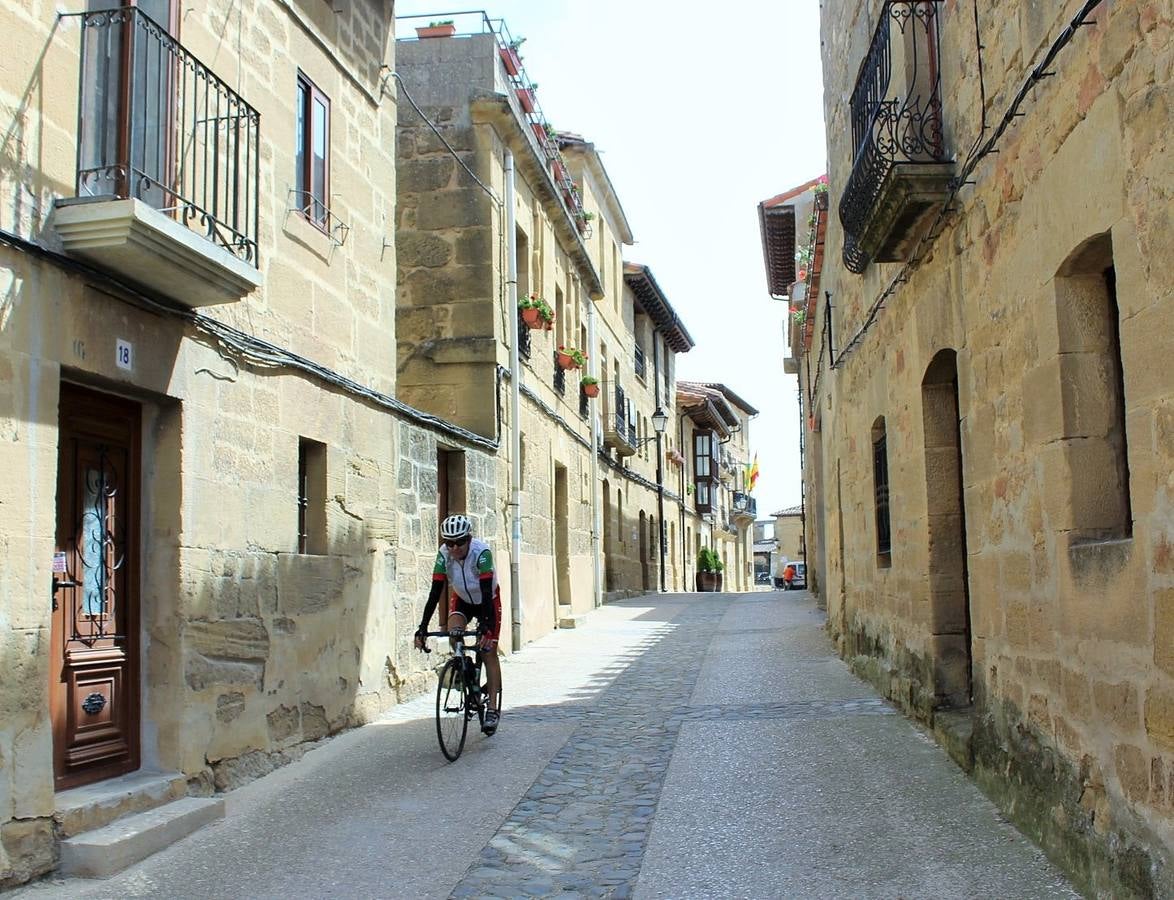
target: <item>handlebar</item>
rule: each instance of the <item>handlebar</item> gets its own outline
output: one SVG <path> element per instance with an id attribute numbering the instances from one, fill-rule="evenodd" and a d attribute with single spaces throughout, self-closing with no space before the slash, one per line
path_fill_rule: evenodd
<path id="1" fill-rule="evenodd" d="M 422 637 L 426 638 L 431 637 L 457 639 L 461 640 L 461 645 L 467 649 L 473 649 L 464 644 L 464 639 L 469 638 L 480 639 L 485 633 L 483 629 L 479 627 L 473 630 L 451 631 L 429 631 L 423 632 Z M 427 654 L 432 652 L 426 643 L 421 649 Z"/>

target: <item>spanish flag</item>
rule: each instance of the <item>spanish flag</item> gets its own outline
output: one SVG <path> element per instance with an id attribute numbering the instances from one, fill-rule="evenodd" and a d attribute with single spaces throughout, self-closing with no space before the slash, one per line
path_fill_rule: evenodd
<path id="1" fill-rule="evenodd" d="M 747 469 L 747 481 L 748 485 L 747 489 L 748 493 L 753 491 L 759 476 L 759 466 L 756 452 L 752 463 Z"/>

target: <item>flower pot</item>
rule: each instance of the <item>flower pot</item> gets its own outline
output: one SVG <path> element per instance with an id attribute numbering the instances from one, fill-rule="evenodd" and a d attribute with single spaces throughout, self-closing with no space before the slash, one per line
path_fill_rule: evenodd
<path id="1" fill-rule="evenodd" d="M 559 366 L 564 369 L 567 370 L 575 369 L 579 367 L 573 356 L 569 354 L 561 352 L 557 352 L 557 361 Z"/>
<path id="2" fill-rule="evenodd" d="M 586 384 L 582 385 L 582 390 L 587 397 L 594 398 L 598 396 L 600 392 L 600 387 L 598 383 Z"/>
<path id="3" fill-rule="evenodd" d="M 429 38 L 448 37 L 455 34 L 456 29 L 454 24 L 445 24 L 447 25 L 428 26 L 416 28 L 418 38 L 422 39 Z"/>
<path id="4" fill-rule="evenodd" d="M 533 113 L 535 109 L 533 91 L 526 88 L 521 88 L 516 93 L 520 106 L 525 113 Z"/>
<path id="5" fill-rule="evenodd" d="M 538 329 L 543 327 L 540 310 L 536 307 L 521 309 L 522 320 L 530 329 Z"/>
<path id="6" fill-rule="evenodd" d="M 542 123 L 532 122 L 532 127 L 540 146 L 545 146 L 548 140 L 548 135 L 545 127 Z"/>
<path id="7" fill-rule="evenodd" d="M 516 76 L 520 73 L 521 65 L 520 58 L 515 48 L 504 47 L 500 49 L 500 55 L 507 73 L 511 76 Z"/>
<path id="8" fill-rule="evenodd" d="M 567 178 L 567 173 L 565 167 L 561 162 L 556 160 L 552 162 L 551 167 L 552 175 L 556 185 L 562 186 L 565 182 Z"/>
<path id="9" fill-rule="evenodd" d="M 695 587 L 698 592 L 715 592 L 720 590 L 720 574 L 711 572 L 697 572 L 695 576 Z"/>

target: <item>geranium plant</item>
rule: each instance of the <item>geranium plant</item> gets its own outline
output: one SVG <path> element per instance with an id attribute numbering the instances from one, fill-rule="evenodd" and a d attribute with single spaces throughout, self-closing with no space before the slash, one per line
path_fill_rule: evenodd
<path id="1" fill-rule="evenodd" d="M 518 298 L 518 307 L 526 324 L 532 328 L 544 327 L 549 328 L 553 323 L 555 316 L 554 311 L 546 301 L 536 293 L 532 293 L 527 297 Z"/>
<path id="2" fill-rule="evenodd" d="M 587 356 L 586 352 L 572 346 L 559 346 L 558 351 L 560 364 L 567 368 L 581 368 L 586 364 Z"/>

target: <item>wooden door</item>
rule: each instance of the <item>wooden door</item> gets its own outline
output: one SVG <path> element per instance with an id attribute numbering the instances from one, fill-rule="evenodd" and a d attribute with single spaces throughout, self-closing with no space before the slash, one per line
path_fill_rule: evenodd
<path id="1" fill-rule="evenodd" d="M 58 790 L 133 771 L 139 767 L 139 623 L 138 594 L 140 409 L 134 403 L 63 383 L 59 411 L 59 452 L 56 541 L 52 590 L 52 654 L 50 676 L 50 707 L 53 726 L 55 783 Z"/>

